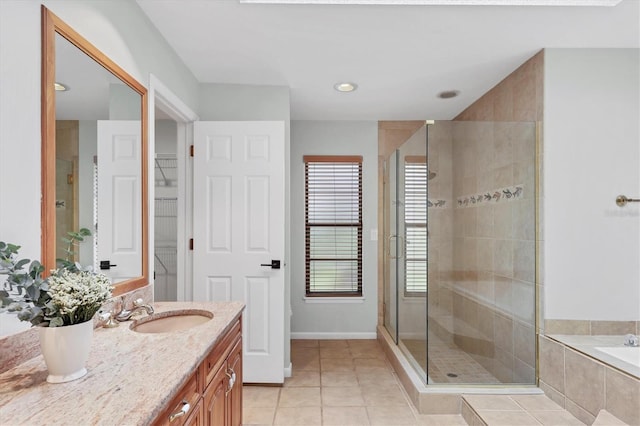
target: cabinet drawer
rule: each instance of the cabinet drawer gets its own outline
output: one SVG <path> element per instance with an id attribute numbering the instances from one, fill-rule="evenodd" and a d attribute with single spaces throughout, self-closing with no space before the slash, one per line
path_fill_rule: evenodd
<path id="1" fill-rule="evenodd" d="M 239 319 L 229 331 L 214 348 L 206 358 L 203 364 L 204 374 L 205 378 L 204 383 L 204 388 L 206 388 L 214 377 L 216 373 L 225 362 L 228 355 L 237 339 L 240 339 L 241 333 L 241 322 Z"/>
<path id="2" fill-rule="evenodd" d="M 187 420 L 191 418 L 194 410 L 201 409 L 201 405 L 198 405 L 201 395 L 200 376 L 196 370 L 189 379 L 167 406 L 167 407 L 154 423 L 156 425 L 184 425 Z"/>

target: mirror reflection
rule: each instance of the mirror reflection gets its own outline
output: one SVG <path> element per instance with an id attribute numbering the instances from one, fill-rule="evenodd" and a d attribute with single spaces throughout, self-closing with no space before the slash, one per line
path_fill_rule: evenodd
<path id="1" fill-rule="evenodd" d="M 64 90 L 56 90 L 55 98 L 56 142 L 55 212 L 56 240 L 56 258 L 66 258 L 64 236 L 85 227 L 93 233 L 76 250 L 75 260 L 107 274 L 116 283 L 142 276 L 142 189 L 141 96 L 63 37 L 55 33 L 55 80 Z"/>

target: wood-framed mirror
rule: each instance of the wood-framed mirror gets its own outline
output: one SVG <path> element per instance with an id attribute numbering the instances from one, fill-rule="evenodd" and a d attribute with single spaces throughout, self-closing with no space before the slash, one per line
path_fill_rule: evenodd
<path id="1" fill-rule="evenodd" d="M 42 138 L 42 261 L 46 272 L 56 267 L 57 259 L 65 257 L 63 239 L 69 231 L 76 232 L 83 228 L 89 229 L 92 235 L 74 249 L 73 260 L 107 274 L 112 280 L 116 296 L 149 284 L 148 266 L 147 127 L 147 91 L 140 83 L 68 25 L 42 5 L 42 107 L 41 116 Z"/>

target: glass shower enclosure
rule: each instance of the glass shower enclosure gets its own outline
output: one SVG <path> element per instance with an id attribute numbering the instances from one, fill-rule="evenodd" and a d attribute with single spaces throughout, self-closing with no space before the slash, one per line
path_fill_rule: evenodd
<path id="1" fill-rule="evenodd" d="M 535 201 L 536 187 L 535 172 L 536 128 L 533 122 L 494 122 L 438 121 L 424 125 L 388 155 L 383 164 L 384 266 L 384 326 L 409 362 L 427 384 L 535 384 Z"/>

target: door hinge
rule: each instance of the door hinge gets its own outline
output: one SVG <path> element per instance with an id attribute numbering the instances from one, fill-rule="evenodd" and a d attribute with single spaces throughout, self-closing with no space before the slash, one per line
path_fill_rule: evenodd
<path id="1" fill-rule="evenodd" d="M 193 238 L 190 238 L 189 241 L 189 250 L 193 250 L 194 248 L 194 242 Z"/>
<path id="2" fill-rule="evenodd" d="M 190 157 L 194 157 L 194 145 L 190 145 Z"/>

